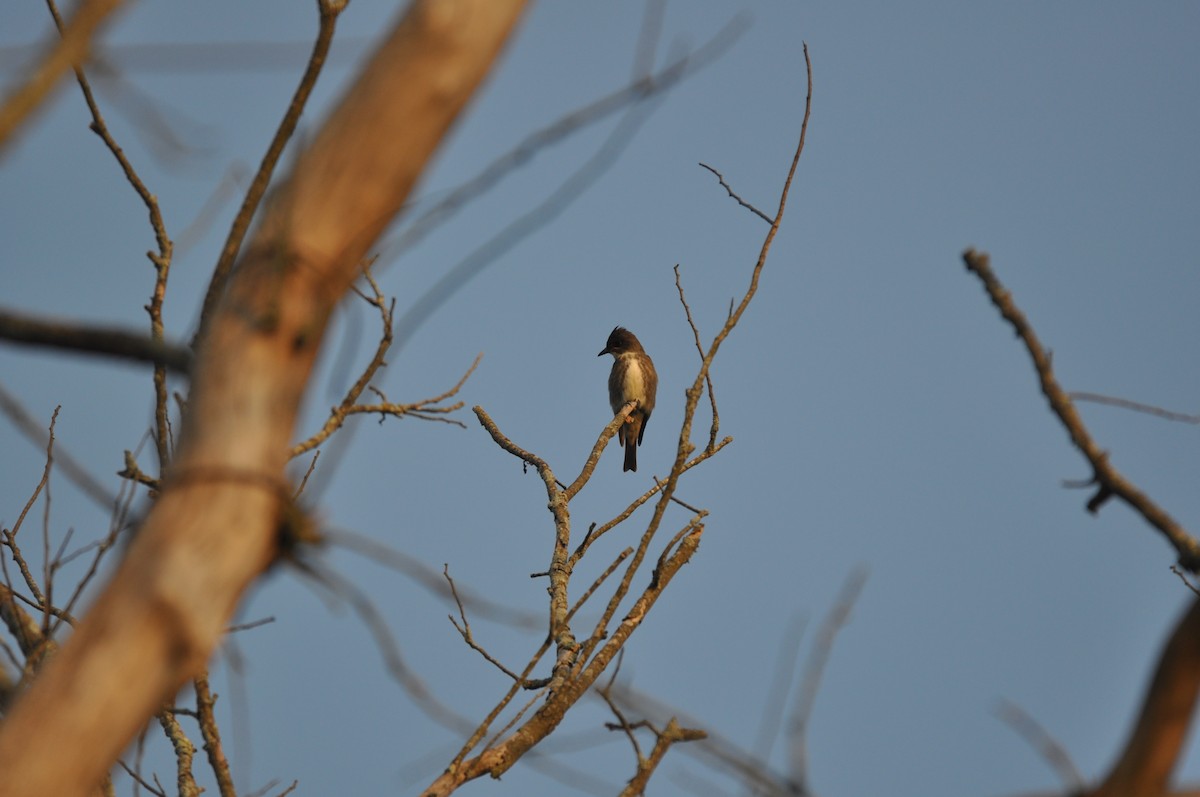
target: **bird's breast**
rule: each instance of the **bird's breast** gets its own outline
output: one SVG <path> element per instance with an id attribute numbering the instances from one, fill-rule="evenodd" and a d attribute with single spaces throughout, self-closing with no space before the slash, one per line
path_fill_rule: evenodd
<path id="1" fill-rule="evenodd" d="M 626 353 L 620 356 L 624 366 L 623 370 L 622 389 L 624 401 L 635 399 L 644 402 L 646 398 L 646 381 L 638 357 L 633 353 Z"/>

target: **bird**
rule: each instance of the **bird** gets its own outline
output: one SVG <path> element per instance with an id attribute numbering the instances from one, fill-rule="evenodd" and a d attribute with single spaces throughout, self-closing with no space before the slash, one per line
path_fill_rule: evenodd
<path id="1" fill-rule="evenodd" d="M 637 405 L 618 431 L 618 438 L 625 451 L 623 471 L 637 471 L 636 449 L 641 443 L 648 420 L 654 408 L 658 379 L 654 365 L 636 336 L 625 328 L 618 326 L 611 331 L 604 348 L 597 356 L 612 354 L 615 360 L 608 381 L 610 405 L 615 415 L 628 401 L 637 400 Z"/>

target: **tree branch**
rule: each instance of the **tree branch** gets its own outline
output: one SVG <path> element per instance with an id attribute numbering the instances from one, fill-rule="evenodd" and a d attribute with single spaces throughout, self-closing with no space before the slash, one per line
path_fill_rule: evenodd
<path id="1" fill-rule="evenodd" d="M 1010 323 L 1025 346 L 1033 362 L 1042 390 L 1053 412 L 1066 429 L 1072 442 L 1088 461 L 1093 469 L 1093 483 L 1097 485 L 1096 491 L 1087 504 L 1087 509 L 1094 514 L 1112 496 L 1120 498 L 1163 534 L 1178 553 L 1180 565 L 1192 572 L 1200 572 L 1200 545 L 1178 522 L 1121 474 L 1108 462 L 1108 454 L 1099 447 L 1088 431 L 1069 396 L 1058 383 L 1052 368 L 1050 356 L 1043 347 L 1030 324 L 991 269 L 987 255 L 968 248 L 962 256 L 967 269 L 979 278 L 992 301 L 1004 319 Z"/>
<path id="2" fill-rule="evenodd" d="M 277 532 L 292 493 L 283 476 L 300 402 L 330 315 L 356 276 L 367 250 L 405 202 L 431 155 L 489 70 L 524 6 L 519 0 L 417 0 L 381 44 L 274 196 L 198 348 L 188 409 L 171 472 L 126 555 L 85 619 L 0 726 L 0 763 L 9 797 L 79 796 L 91 790 L 139 729 L 186 681 L 200 673 L 218 643 L 243 592 L 279 555 Z"/>
<path id="3" fill-rule="evenodd" d="M 1119 797 L 1125 795 L 1165 795 L 1173 771 L 1178 763 L 1194 713 L 1200 688 L 1200 599 L 1195 599 L 1179 621 L 1161 655 L 1157 670 L 1146 694 L 1139 717 L 1120 757 L 1106 778 L 1088 797 Z"/>
<path id="4" fill-rule="evenodd" d="M 57 41 L 51 45 L 29 80 L 8 95 L 0 109 L 0 154 L 11 140 L 16 130 L 47 96 L 68 69 L 83 62 L 87 55 L 92 39 L 101 23 L 120 5 L 120 0 L 84 0 L 79 5 Z"/>
<path id="5" fill-rule="evenodd" d="M 96 354 L 158 365 L 185 374 L 190 370 L 192 358 L 191 352 L 182 346 L 156 340 L 141 333 L 110 326 L 93 326 L 60 320 L 53 320 L 20 314 L 10 311 L 0 311 L 0 339 L 19 345 L 38 346 L 78 352 Z"/>

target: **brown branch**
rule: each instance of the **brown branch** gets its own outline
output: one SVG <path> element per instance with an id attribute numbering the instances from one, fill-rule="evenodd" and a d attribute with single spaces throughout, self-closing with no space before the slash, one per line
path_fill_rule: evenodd
<path id="1" fill-rule="evenodd" d="M 323 443 L 344 424 L 347 418 L 356 414 L 379 414 L 381 418 L 410 416 L 424 420 L 438 421 L 466 427 L 459 421 L 438 416 L 454 412 L 464 407 L 464 401 L 444 406 L 439 405 L 459 392 L 481 361 L 482 354 L 478 355 L 460 379 L 449 389 L 438 395 L 407 404 L 388 402 L 382 392 L 372 388 L 374 392 L 384 398 L 384 402 L 373 404 L 357 404 L 357 400 L 377 370 L 385 364 L 384 357 L 392 341 L 391 324 L 391 308 L 379 305 L 384 317 L 385 332 L 374 356 L 360 377 L 347 393 L 340 404 L 331 408 L 329 416 L 320 430 L 291 449 L 290 457 L 299 456 Z"/>
<path id="2" fill-rule="evenodd" d="M 705 356 L 698 329 L 694 321 L 689 304 L 687 302 L 682 284 L 679 264 L 675 264 L 674 268 L 675 282 L 680 301 L 685 313 L 685 317 L 692 332 L 694 344 L 702 362 Z M 716 447 L 716 439 L 719 429 L 719 415 L 710 371 L 706 376 L 707 395 L 709 396 L 712 417 L 709 440 L 706 450 L 711 451 Z"/>
<path id="3" fill-rule="evenodd" d="M 566 501 L 571 500 L 586 484 L 590 479 L 599 461 L 601 455 L 617 431 L 626 421 L 637 405 L 636 401 L 630 401 L 625 404 L 615 415 L 602 431 L 585 461 L 580 473 L 572 483 L 563 490 Z"/>
<path id="4" fill-rule="evenodd" d="M 152 492 L 152 496 L 159 489 L 160 481 L 143 472 L 138 465 L 133 452 L 126 450 L 124 453 L 124 460 L 125 466 L 117 475 L 136 483 L 148 487 Z"/>
<path id="5" fill-rule="evenodd" d="M 656 733 L 656 742 L 649 756 L 638 761 L 636 774 L 620 793 L 620 797 L 637 797 L 644 794 L 647 783 L 671 746 L 677 742 L 687 742 L 707 739 L 707 734 L 702 730 L 683 728 L 673 716 L 664 731 Z"/>
<path id="6" fill-rule="evenodd" d="M 557 650 L 550 688 L 552 693 L 563 685 L 578 652 L 578 643 L 570 627 L 568 618 L 569 608 L 567 593 L 572 568 L 569 555 L 570 529 L 569 494 L 560 489 L 552 471 L 544 460 L 520 448 L 506 437 L 483 409 L 477 406 L 473 410 L 480 422 L 499 446 L 534 466 L 544 482 L 555 527 L 555 540 L 549 569 L 550 587 L 550 602 L 549 635 Z M 604 431 L 610 436 L 615 432 L 619 422 L 615 418 Z M 625 415 L 632 410 L 632 403 L 625 408 Z"/>
<path id="7" fill-rule="evenodd" d="M 92 118 L 90 128 L 103 142 L 120 166 L 126 178 L 146 207 L 159 252 L 146 252 L 155 269 L 156 277 L 150 303 L 145 308 L 150 317 L 152 342 L 160 345 L 164 343 L 163 305 L 173 252 L 173 244 L 167 233 L 157 199 L 140 178 L 129 159 L 109 131 L 96 101 L 90 84 L 80 64 L 74 64 L 74 74 Z M 155 440 L 159 463 L 160 472 L 167 467 L 170 455 L 169 439 L 168 398 L 166 367 L 160 362 L 155 362 L 153 380 L 155 392 Z M 64 25 L 54 0 L 47 0 L 48 8 L 61 35 L 65 35 Z"/>
<path id="8" fill-rule="evenodd" d="M 575 675 L 581 674 L 586 667 L 590 667 L 589 658 L 601 643 L 609 637 L 608 626 L 625 597 L 631 588 L 633 580 L 646 556 L 659 525 L 652 520 L 643 534 L 618 585 L 593 629 L 592 633 L 582 646 L 575 669 Z M 698 545 L 699 537 L 703 527 L 698 518 L 694 518 L 676 534 L 671 542 L 663 549 L 651 583 L 651 589 L 656 588 L 658 572 L 674 545 L 687 534 L 694 534 L 694 545 Z M 666 502 L 660 501 L 660 506 Z"/>
<path id="9" fill-rule="evenodd" d="M 120 534 L 130 528 L 129 518 L 136 493 L 135 489 L 123 489 L 121 494 L 115 499 L 108 533 L 106 537 L 74 553 L 66 562 L 90 549 L 94 549 L 95 553 L 85 573 L 78 580 L 71 596 L 59 615 L 60 622 L 64 621 L 74 624 L 75 621 L 71 614 L 84 592 L 99 571 L 99 567 L 108 552 L 113 549 Z"/>
<path id="10" fill-rule="evenodd" d="M 176 782 L 177 792 L 180 797 L 199 797 L 201 790 L 195 780 L 192 769 L 195 752 L 195 746 L 186 735 L 172 712 L 165 709 L 158 713 L 157 718 L 174 751 L 176 758 Z"/>
<path id="11" fill-rule="evenodd" d="M 59 39 L 49 46 L 39 65 L 24 84 L 8 95 L 0 109 L 0 153 L 11 140 L 15 132 L 28 116 L 40 105 L 67 70 L 85 61 L 93 37 L 101 24 L 120 4 L 120 0 L 85 0 L 78 4 L 72 17 L 62 30 Z"/>
<path id="12" fill-rule="evenodd" d="M 689 745 L 683 748 L 684 753 L 716 769 L 725 771 L 757 795 L 795 795 L 800 793 L 788 785 L 788 779 L 773 771 L 767 761 L 742 750 L 731 741 L 713 732 L 708 732 L 708 738 L 698 745 Z M 629 709 L 652 713 L 656 716 L 666 718 L 677 716 L 688 725 L 699 726 L 703 724 L 675 708 L 624 685 L 617 685 L 613 692 L 614 699 Z"/>
<path id="13" fill-rule="evenodd" d="M 403 205 L 439 143 L 489 70 L 524 6 L 517 0 L 416 0 L 388 34 L 270 201 L 200 344 L 192 377 L 192 391 L 172 470 L 229 477 L 168 480 L 113 575 L 82 622 L 0 725 L 0 763 L 9 797 L 82 794 L 93 788 L 142 726 L 185 683 L 204 669 L 245 589 L 279 556 L 277 526 L 291 496 L 283 474 L 302 396 L 330 316 L 353 280 L 368 249 Z"/>
<path id="14" fill-rule="evenodd" d="M 590 598 L 599 588 L 634 551 L 633 549 L 627 547 L 619 553 L 612 563 L 595 579 L 593 583 L 579 598 L 572 607 L 569 613 L 569 618 L 574 616 L 578 611 Z"/>
<path id="15" fill-rule="evenodd" d="M 1144 699 L 1139 717 L 1117 762 L 1104 780 L 1088 797 L 1120 797 L 1124 795 L 1157 795 L 1166 793 L 1172 772 L 1178 764 L 1196 708 L 1197 697 L 1200 692 L 1200 599 L 1193 599 L 1189 607 L 1177 624 L 1160 656 L 1159 664 Z"/>
<path id="16" fill-rule="evenodd" d="M 319 29 L 308 63 L 286 112 L 269 145 L 229 231 L 211 278 L 202 306 L 196 341 L 200 338 L 206 329 L 228 281 L 232 268 L 254 216 L 265 193 L 283 150 L 293 134 L 311 93 L 325 64 L 336 28 L 337 18 L 348 3 L 329 0 L 319 0 Z"/>
<path id="17" fill-rule="evenodd" d="M 578 562 L 590 547 L 600 538 L 623 522 L 639 508 L 662 491 L 666 484 L 656 478 L 655 485 L 628 505 L 625 509 L 606 523 L 591 527 L 584 539 L 572 554 L 572 566 Z M 711 450 L 703 452 L 687 462 L 682 469 L 684 473 L 710 458 L 731 442 L 732 438 L 727 437 Z M 707 511 L 695 508 L 673 496 L 671 500 L 699 517 L 707 516 Z"/>
<path id="18" fill-rule="evenodd" d="M 38 661 L 42 659 L 47 651 L 47 640 L 38 621 L 17 602 L 15 593 L 8 586 L 0 585 L 0 621 L 3 621 L 11 636 L 15 639 L 20 650 L 28 662 L 25 669 L 33 672 Z"/>
<path id="19" fill-rule="evenodd" d="M 44 493 L 47 510 L 49 505 L 49 481 L 53 467 L 54 429 L 61 406 L 56 406 L 50 422 L 47 437 L 45 460 L 42 476 L 18 516 L 12 528 L 0 530 L 0 544 L 8 548 L 27 586 L 34 598 L 34 606 L 44 612 L 49 611 L 49 603 L 32 573 L 17 542 L 17 537 L 30 511 L 40 496 Z M 11 580 L 9 576 L 6 561 L 0 556 L 0 565 L 3 569 L 6 584 L 11 588 Z"/>
<path id="20" fill-rule="evenodd" d="M 619 722 L 606 724 L 609 730 L 619 730 L 625 734 L 633 749 L 637 763 L 635 774 L 620 793 L 624 797 L 637 797 L 644 794 L 647 783 L 663 759 L 670 746 L 676 742 L 699 741 L 707 738 L 707 733 L 702 730 L 691 730 L 682 728 L 675 717 L 671 717 L 665 729 L 660 732 L 645 720 L 631 723 L 620 709 L 611 693 L 620 669 L 623 657 L 622 649 L 608 684 L 604 688 L 596 690 Z M 634 731 L 642 727 L 650 729 L 655 735 L 656 742 L 649 756 L 643 756 Z"/>
<path id="21" fill-rule="evenodd" d="M 186 348 L 149 337 L 141 333 L 110 326 L 90 325 L 31 316 L 8 311 L 0 311 L 0 339 L 19 345 L 39 346 L 149 363 L 185 374 L 190 370 L 192 355 Z"/>
<path id="22" fill-rule="evenodd" d="M 196 695 L 196 716 L 204 743 L 204 749 L 218 786 L 220 797 L 236 797 L 236 792 L 228 762 L 224 753 L 219 730 L 215 717 L 214 708 L 217 697 L 211 692 L 206 671 L 194 679 L 193 684 Z"/>
<path id="23" fill-rule="evenodd" d="M 592 685 L 624 645 L 677 573 L 696 551 L 701 535 L 701 529 L 696 529 L 681 541 L 680 545 L 664 562 L 653 584 L 647 587 L 605 644 L 579 676 L 564 681 L 559 689 L 552 691 L 540 709 L 505 739 L 472 759 L 464 761 L 458 760 L 423 792 L 424 797 L 434 797 L 450 794 L 465 782 L 486 775 L 499 777 L 516 763 L 526 752 L 552 732 L 562 720 L 566 712 Z"/>
<path id="24" fill-rule="evenodd" d="M 555 729 L 570 708 L 587 692 L 620 651 L 682 566 L 695 554 L 703 532 L 703 525 L 694 517 L 663 550 L 649 583 L 611 633 L 607 633 L 604 618 L 581 651 L 569 650 L 559 641 L 559 654 L 549 695 L 539 710 L 509 735 L 467 761 L 463 756 L 477 743 L 471 740 L 447 770 L 422 793 L 427 797 L 447 796 L 464 783 L 487 774 L 498 778 Z M 720 345 L 740 319 L 757 289 L 758 279 L 783 216 L 784 207 L 804 144 L 811 108 L 811 71 L 799 141 L 781 195 L 778 212 L 766 237 L 751 276 L 749 287 L 706 353 L 694 383 L 686 393 L 685 411 L 673 466 L 660 491 L 660 497 L 635 553 L 626 561 L 625 574 L 609 605 L 608 613 L 621 601 L 646 555 L 694 446 L 690 442 L 691 425 L 707 373 Z M 545 483 L 556 525 L 555 550 L 551 567 L 552 613 L 552 635 L 562 627 L 556 623 L 559 608 L 553 595 L 556 574 L 568 575 L 572 560 L 566 557 L 565 543 L 569 542 L 569 520 L 564 491 L 560 491 L 547 462 L 507 440 L 481 408 L 475 407 L 475 413 L 498 445 L 536 468 Z M 594 453 L 622 420 L 620 412 L 593 449 Z M 564 661 L 573 657 L 576 663 L 565 676 L 560 674 Z M 587 656 L 587 645 L 597 645 L 594 655 Z M 564 580 L 560 602 L 566 600 Z M 621 411 L 632 410 L 632 402 Z"/>
<path id="25" fill-rule="evenodd" d="M 297 500 L 303 493 L 307 486 L 309 480 L 314 472 L 321 453 L 320 451 L 316 451 L 313 456 L 299 484 L 293 494 L 293 500 Z"/>
<path id="26" fill-rule="evenodd" d="M 1200 572 L 1200 544 L 1163 509 L 1129 481 L 1110 464 L 1107 453 L 1098 446 L 1085 426 L 1068 394 L 1060 386 L 1053 372 L 1050 356 L 1043 347 L 1030 324 L 992 270 L 987 255 L 969 248 L 962 256 L 967 269 L 979 278 L 993 303 L 1024 344 L 1033 362 L 1042 390 L 1053 412 L 1066 429 L 1072 442 L 1088 461 L 1093 470 L 1093 481 L 1097 490 L 1087 504 L 1088 511 L 1095 513 L 1111 497 L 1116 496 L 1126 503 L 1162 534 L 1177 551 L 1180 565 L 1192 572 Z"/>
<path id="27" fill-rule="evenodd" d="M 607 684 L 602 688 L 596 689 L 596 693 L 601 697 L 618 721 L 616 725 L 610 724 L 606 726 L 611 730 L 619 730 L 624 733 L 632 748 L 637 760 L 644 760 L 641 748 L 634 733 L 635 728 L 627 719 L 612 696 L 612 690 L 620 671 L 624 656 L 623 649 L 618 655 L 615 666 Z"/>

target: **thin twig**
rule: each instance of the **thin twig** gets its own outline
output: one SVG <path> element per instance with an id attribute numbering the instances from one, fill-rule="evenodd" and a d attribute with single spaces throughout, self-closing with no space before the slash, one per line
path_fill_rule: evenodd
<path id="1" fill-rule="evenodd" d="M 655 478 L 655 485 L 628 505 L 624 510 L 604 524 L 591 527 L 572 555 L 572 566 L 580 560 L 592 544 L 632 515 L 635 511 L 664 489 L 667 484 L 663 481 Z M 727 437 L 710 451 L 703 452 L 686 463 L 681 471 L 685 473 L 711 457 L 732 442 L 732 438 Z M 697 515 L 706 516 L 708 511 L 691 506 L 671 495 L 671 501 Z"/>
<path id="2" fill-rule="evenodd" d="M 714 174 L 718 178 L 719 183 L 736 202 L 756 215 L 769 224 L 773 222 L 771 218 L 754 206 L 744 200 L 738 194 L 734 192 L 720 172 L 707 164 L 700 162 L 698 165 Z"/>
<path id="3" fill-rule="evenodd" d="M 155 268 L 156 278 L 149 305 L 145 308 L 150 318 L 152 343 L 164 345 L 163 307 L 167 282 L 173 255 L 173 244 L 167 232 L 156 196 L 147 188 L 123 150 L 111 134 L 96 102 L 90 83 L 80 65 L 76 64 L 74 68 L 76 79 L 92 118 L 90 129 L 99 137 L 121 167 L 126 179 L 138 195 L 147 209 L 158 248 L 158 252 L 147 252 L 147 257 Z M 161 362 L 155 362 L 153 380 L 155 395 L 155 440 L 160 472 L 166 469 L 170 458 L 168 409 L 167 366 Z M 60 34 L 64 34 L 64 26 L 54 0 L 47 0 L 48 7 Z"/>
<path id="4" fill-rule="evenodd" d="M 1200 424 L 1200 414 L 1188 414 L 1176 412 L 1159 407 L 1113 396 L 1081 391 L 1072 391 L 1067 394 L 1074 401 L 1082 401 L 1118 407 L 1156 416 L 1168 420 L 1191 424 Z"/>
<path id="5" fill-rule="evenodd" d="M 466 613 L 453 580 L 449 573 L 447 563 L 443 570 L 443 574 L 448 584 L 458 609 L 462 625 L 457 622 L 452 615 L 448 616 L 451 622 L 462 637 L 465 643 L 515 682 L 519 682 L 519 676 L 510 670 L 474 641 Z"/>
<path id="6" fill-rule="evenodd" d="M 618 721 L 616 726 L 609 725 L 609 730 L 622 730 L 634 751 L 636 759 L 640 761 L 644 758 L 639 744 L 634 733 L 633 728 L 613 698 L 611 692 L 618 676 L 623 662 L 624 650 L 619 653 L 608 683 L 604 687 L 596 690 L 597 694 L 602 698 Z"/>
<path id="7" fill-rule="evenodd" d="M 685 317 L 692 332 L 695 346 L 702 362 L 705 356 L 698 329 L 694 321 L 689 304 L 686 299 L 681 281 L 680 267 L 677 263 L 674 267 L 675 283 L 680 301 L 685 313 Z M 709 441 L 706 450 L 710 451 L 715 448 L 717 435 L 719 430 L 719 415 L 710 371 L 706 376 L 707 395 L 709 396 L 712 416 Z"/>
<path id="8" fill-rule="evenodd" d="M 280 157 L 295 130 L 310 95 L 325 64 L 336 28 L 337 19 L 347 3 L 331 0 L 319 0 L 319 31 L 305 70 L 289 105 L 262 160 L 230 229 L 214 270 L 202 305 L 200 321 L 195 340 L 199 340 L 205 331 L 218 301 L 223 293 L 234 263 L 256 211 L 266 191 Z"/>

